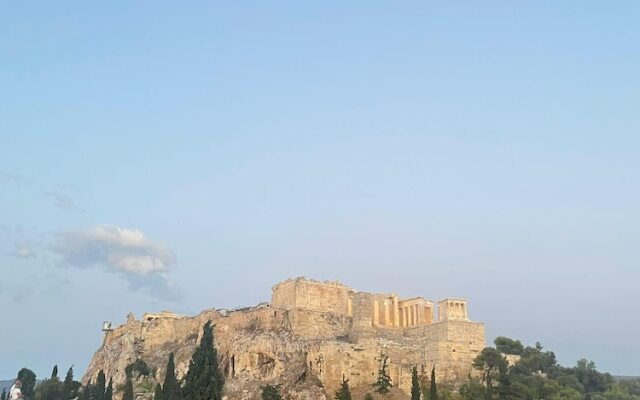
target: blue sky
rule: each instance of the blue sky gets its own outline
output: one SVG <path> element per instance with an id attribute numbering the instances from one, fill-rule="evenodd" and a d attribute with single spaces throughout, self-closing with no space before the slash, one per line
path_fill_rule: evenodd
<path id="1" fill-rule="evenodd" d="M 469 298 L 471 318 L 485 321 L 488 341 L 501 334 L 532 343 L 539 340 L 569 366 L 582 357 L 593 359 L 600 368 L 614 373 L 639 375 L 637 333 L 640 328 L 639 179 L 640 6 L 638 2 L 408 2 L 120 2 L 104 4 L 81 2 L 6 2 L 0 6 L 0 305 L 6 326 L 0 332 L 0 377 L 9 378 L 25 365 L 46 376 L 55 362 L 63 369 L 74 363 L 79 375 L 99 345 L 101 321 L 123 322 L 126 313 L 167 309 L 194 314 L 205 308 L 249 305 L 269 299 L 271 285 L 293 275 L 342 281 L 357 289 L 439 299 L 449 296 Z"/>

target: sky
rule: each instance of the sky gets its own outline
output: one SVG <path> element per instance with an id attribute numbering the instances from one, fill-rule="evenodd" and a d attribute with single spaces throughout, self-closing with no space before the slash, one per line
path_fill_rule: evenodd
<path id="1" fill-rule="evenodd" d="M 249 306 L 270 299 L 271 285 L 294 276 L 340 281 L 359 290 L 438 299 L 467 297 L 471 319 L 485 322 L 488 344 L 497 336 L 510 336 L 532 346 L 538 340 L 567 366 L 584 357 L 594 361 L 599 369 L 622 375 L 640 375 L 637 334 L 640 329 L 640 133 L 640 50 L 639 1 L 298 2 L 155 2 L 141 1 L 1 2 L 0 7 L 0 296 L 0 378 L 10 379 L 25 365 L 45 377 L 55 363 L 64 371 L 73 364 L 79 377 L 101 342 L 101 321 L 124 322 L 126 314 L 167 309 L 191 315 L 208 308 Z"/>

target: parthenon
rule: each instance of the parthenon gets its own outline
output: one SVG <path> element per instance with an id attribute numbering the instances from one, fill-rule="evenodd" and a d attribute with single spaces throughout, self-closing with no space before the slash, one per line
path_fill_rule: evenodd
<path id="1" fill-rule="evenodd" d="M 452 383 L 467 379 L 472 370 L 473 361 L 485 346 L 484 325 L 468 319 L 467 300 L 449 297 L 436 303 L 421 297 L 402 298 L 393 293 L 372 293 L 355 290 L 339 282 L 318 281 L 299 277 L 283 281 L 272 287 L 272 300 L 255 306 L 232 309 L 208 309 L 195 316 L 185 316 L 166 311 L 144 314 L 139 321 L 130 313 L 125 324 L 106 329 L 103 344 L 94 357 L 83 380 L 86 384 L 101 371 L 114 377 L 114 384 L 124 386 L 127 378 L 125 372 L 127 364 L 136 359 L 143 359 L 155 372 L 156 382 L 162 379 L 169 350 L 174 352 L 177 378 L 182 379 L 189 366 L 190 359 L 206 323 L 213 322 L 220 364 L 226 375 L 225 389 L 229 399 L 257 399 L 260 385 L 267 382 L 282 384 L 287 391 L 305 394 L 294 398 L 328 399 L 346 378 L 359 399 L 370 389 L 384 358 L 388 363 L 388 372 L 396 393 L 389 398 L 407 398 L 412 386 L 412 372 L 415 367 L 423 377 L 435 367 L 438 381 Z"/>
<path id="2" fill-rule="evenodd" d="M 289 309 L 302 309 L 321 312 L 330 312 L 341 315 L 353 317 L 354 322 L 369 324 L 374 327 L 389 328 L 410 328 L 432 324 L 435 321 L 468 321 L 467 306 L 467 300 L 455 298 L 444 299 L 437 303 L 437 320 L 434 316 L 435 311 L 433 302 L 420 297 L 402 299 L 394 294 L 375 294 L 356 291 L 338 282 L 320 282 L 299 277 L 281 282 L 273 287 L 271 307 Z"/>

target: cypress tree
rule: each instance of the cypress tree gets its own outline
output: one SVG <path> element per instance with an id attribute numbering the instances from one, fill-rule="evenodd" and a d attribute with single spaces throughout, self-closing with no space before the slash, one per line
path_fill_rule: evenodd
<path id="1" fill-rule="evenodd" d="M 54 365 L 51 375 L 51 380 L 57 380 L 58 378 L 58 366 L 56 365 Z"/>
<path id="2" fill-rule="evenodd" d="M 70 400 L 76 396 L 72 396 L 73 384 L 73 366 L 68 369 L 63 385 L 62 394 L 62 400 Z"/>
<path id="3" fill-rule="evenodd" d="M 162 387 L 160 383 L 157 383 L 155 387 L 154 397 L 153 400 L 162 400 Z"/>
<path id="4" fill-rule="evenodd" d="M 177 380 L 175 374 L 174 353 L 173 352 L 169 355 L 164 382 L 162 389 L 162 400 L 179 400 L 179 388 Z"/>
<path id="5" fill-rule="evenodd" d="M 420 384 L 418 376 L 418 371 L 416 366 L 415 365 L 412 369 L 412 379 L 411 396 L 411 400 L 420 400 L 421 395 Z"/>
<path id="6" fill-rule="evenodd" d="M 103 370 L 100 370 L 97 377 L 96 384 L 93 391 L 93 400 L 105 400 L 106 380 L 106 378 Z"/>
<path id="7" fill-rule="evenodd" d="M 122 400 L 133 400 L 134 396 L 133 389 L 133 384 L 131 380 L 131 378 L 127 378 L 123 394 Z"/>
<path id="8" fill-rule="evenodd" d="M 222 374 L 219 368 L 217 354 L 214 344 L 213 329 L 210 322 L 207 322 L 203 329 L 203 336 L 199 346 L 195 351 L 191 359 L 188 371 L 185 378 L 185 382 L 183 390 L 183 398 L 190 400 L 221 400 L 224 382 Z"/>
<path id="9" fill-rule="evenodd" d="M 112 400 L 113 398 L 113 381 L 111 377 L 110 379 L 104 394 L 104 400 Z"/>
<path id="10" fill-rule="evenodd" d="M 93 390 L 92 380 L 90 378 L 86 386 L 81 391 L 79 396 L 80 400 L 90 400 L 93 396 L 92 392 Z"/>
<path id="11" fill-rule="evenodd" d="M 438 400 L 438 396 L 436 380 L 435 369 L 435 364 L 432 369 L 431 376 L 430 389 L 430 393 L 429 400 Z"/>
<path id="12" fill-rule="evenodd" d="M 280 393 L 280 385 L 267 385 L 262 387 L 262 391 L 261 396 L 262 400 L 282 400 L 282 397 Z"/>
<path id="13" fill-rule="evenodd" d="M 342 382 L 340 388 L 336 391 L 335 396 L 335 400 L 352 400 L 352 399 L 349 387 L 348 382 L 343 376 Z"/>
<path id="14" fill-rule="evenodd" d="M 392 386 L 390 377 L 387 371 L 387 364 L 388 356 L 382 356 L 382 364 L 379 370 L 378 377 L 377 381 L 373 384 L 375 392 L 382 395 L 386 395 L 390 390 Z"/>

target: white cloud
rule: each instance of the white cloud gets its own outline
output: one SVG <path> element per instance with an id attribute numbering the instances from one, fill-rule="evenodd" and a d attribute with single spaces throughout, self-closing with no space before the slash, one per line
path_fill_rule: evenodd
<path id="1" fill-rule="evenodd" d="M 69 231 L 58 233 L 51 249 L 60 256 L 63 264 L 78 268 L 87 268 L 100 267 L 110 272 L 116 273 L 128 280 L 133 289 L 146 289 L 155 296 L 164 299 L 171 299 L 176 296 L 167 279 L 166 273 L 176 262 L 175 257 L 167 246 L 150 241 L 141 230 L 122 228 L 111 225 L 97 225 L 87 230 Z"/>

